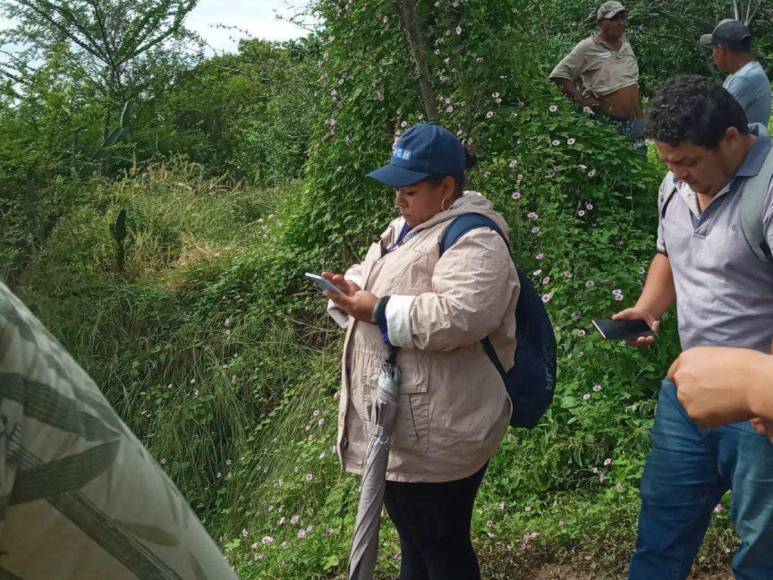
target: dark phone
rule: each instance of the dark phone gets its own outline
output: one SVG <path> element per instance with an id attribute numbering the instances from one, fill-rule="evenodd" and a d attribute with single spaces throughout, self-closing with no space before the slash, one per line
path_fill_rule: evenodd
<path id="1" fill-rule="evenodd" d="M 654 336 L 654 332 L 650 328 L 644 320 L 623 320 L 601 319 L 592 319 L 593 325 L 606 340 L 624 340 L 647 336 Z"/>

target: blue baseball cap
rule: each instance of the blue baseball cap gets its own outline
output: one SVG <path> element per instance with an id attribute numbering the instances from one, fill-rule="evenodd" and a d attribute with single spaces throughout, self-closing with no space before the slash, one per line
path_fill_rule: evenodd
<path id="1" fill-rule="evenodd" d="M 465 150 L 459 139 L 447 129 L 433 124 L 421 124 L 409 128 L 399 140 L 388 165 L 369 173 L 368 176 L 390 187 L 402 187 L 411 185 L 431 175 L 453 176 L 465 174 Z"/>

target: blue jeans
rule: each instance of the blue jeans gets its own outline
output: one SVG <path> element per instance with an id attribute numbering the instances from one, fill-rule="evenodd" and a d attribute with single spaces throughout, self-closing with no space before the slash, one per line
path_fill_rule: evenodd
<path id="1" fill-rule="evenodd" d="M 631 560 L 629 580 L 683 580 L 689 575 L 692 563 L 705 534 L 713 509 L 727 490 L 732 490 L 732 518 L 742 543 L 733 560 L 733 570 L 738 580 L 773 580 L 773 447 L 766 437 L 758 435 L 747 421 L 711 430 L 699 428 L 691 421 L 676 396 L 676 387 L 665 379 L 660 392 L 652 438 L 653 447 L 646 465 L 641 485 L 642 502 L 636 550 Z"/>

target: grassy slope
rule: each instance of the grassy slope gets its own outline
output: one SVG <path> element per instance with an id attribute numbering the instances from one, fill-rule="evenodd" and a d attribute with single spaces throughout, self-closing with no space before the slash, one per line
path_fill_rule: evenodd
<path id="1" fill-rule="evenodd" d="M 303 194 L 297 185 L 261 192 L 233 190 L 218 181 L 204 179 L 196 166 L 179 163 L 153 168 L 140 177 L 116 185 L 94 183 L 89 203 L 59 225 L 42 255 L 28 267 L 18 286 L 21 295 L 96 379 L 130 427 L 141 436 L 207 524 L 245 578 L 337 577 L 344 571 L 357 496 L 356 479 L 340 472 L 333 452 L 340 335 L 324 315 L 321 301 L 294 273 L 315 268 L 282 246 L 282 229 Z M 553 411 L 534 433 L 512 432 L 494 460 L 477 505 L 473 530 L 486 578 L 511 578 L 542 561 L 567 562 L 599 577 L 620 575 L 634 542 L 638 479 L 648 445 L 653 383 L 666 357 L 637 358 L 595 339 L 579 342 L 575 328 L 559 330 L 563 367 L 588 366 L 587 376 L 568 372 Z M 702 558 L 705 566 L 716 566 L 734 544 L 726 511 L 718 516 Z M 130 232 L 125 273 L 116 273 L 109 227 L 121 207 L 128 210 Z M 650 384 L 650 392 L 626 392 L 625 383 L 606 385 L 586 407 L 579 400 L 606 365 L 621 365 L 616 380 L 629 376 L 631 385 Z M 388 521 L 384 527 L 379 577 L 394 577 L 399 564 L 397 538 Z M 574 294 L 555 305 L 556 316 L 584 298 Z M 585 243 L 597 243 L 577 238 L 577 261 L 582 259 Z M 616 283 L 598 278 L 601 286 Z"/>

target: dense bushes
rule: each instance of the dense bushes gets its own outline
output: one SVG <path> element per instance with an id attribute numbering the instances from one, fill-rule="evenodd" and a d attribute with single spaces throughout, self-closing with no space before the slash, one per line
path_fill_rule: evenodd
<path id="1" fill-rule="evenodd" d="M 432 114 L 418 92 L 416 54 L 406 47 L 403 17 L 396 2 L 321 0 L 314 7 L 326 24 L 318 40 L 278 47 L 259 42 L 243 44 L 240 55 L 215 58 L 179 75 L 174 88 L 133 114 L 141 120 L 136 142 L 161 155 L 181 151 L 204 165 L 179 161 L 135 168 L 122 180 L 93 179 L 78 187 L 76 200 L 49 228 L 41 251 L 18 279 L 24 297 L 104 388 L 116 407 L 164 465 L 246 578 L 302 578 L 340 575 L 345 568 L 358 480 L 340 473 L 333 452 L 340 331 L 325 317 L 322 300 L 301 278 L 304 271 L 343 268 L 357 258 L 390 219 L 392 193 L 367 181 L 363 174 L 387 160 L 392 142 L 406 127 Z M 589 318 L 609 314 L 635 301 L 654 248 L 655 192 L 663 169 L 652 159 L 639 158 L 613 129 L 572 108 L 543 77 L 553 61 L 573 41 L 568 30 L 591 3 L 471 2 L 453 0 L 416 7 L 438 119 L 477 149 L 481 160 L 470 185 L 491 198 L 510 223 L 514 259 L 530 273 L 548 305 L 560 340 L 559 393 L 545 420 L 533 432 L 512 431 L 491 466 L 475 515 L 474 533 L 486 576 L 509 578 L 519 566 L 553 558 L 613 572 L 620 569 L 632 547 L 640 472 L 649 446 L 649 432 L 658 382 L 678 348 L 670 317 L 656 349 L 640 353 L 601 340 L 590 331 Z M 260 191 L 210 176 L 217 171 L 264 184 L 299 175 L 302 161 L 304 181 Z M 733 542 L 725 513 L 709 545 L 708 564 L 715 564 Z M 397 540 L 387 522 L 380 570 L 384 577 L 396 571 Z M 110 227 L 126 211 L 125 261 L 120 269 Z M 640 55 L 660 55 L 657 40 L 637 39 Z M 681 65 L 670 61 L 651 76 L 649 87 Z M 632 6 L 634 14 L 646 15 L 643 1 Z"/>

